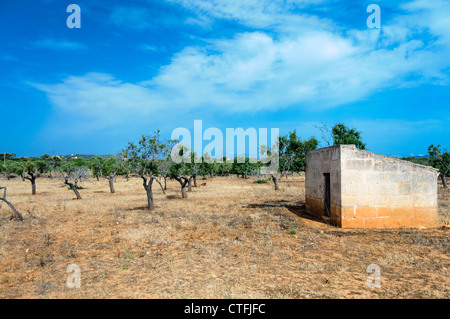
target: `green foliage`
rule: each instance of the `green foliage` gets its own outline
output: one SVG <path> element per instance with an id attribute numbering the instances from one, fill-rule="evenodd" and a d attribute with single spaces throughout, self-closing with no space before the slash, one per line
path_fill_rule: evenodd
<path id="1" fill-rule="evenodd" d="M 28 174 L 33 174 L 35 171 L 37 167 L 35 163 L 29 160 L 25 163 L 25 169 Z"/>
<path id="2" fill-rule="evenodd" d="M 212 158 L 210 154 L 206 153 L 202 155 L 202 161 L 199 165 L 199 174 L 202 175 L 208 175 L 212 173 L 216 173 L 220 164 L 213 158 Z"/>
<path id="3" fill-rule="evenodd" d="M 105 160 L 103 157 L 99 156 L 96 157 L 89 160 L 89 166 L 88 166 L 91 170 L 94 177 L 96 178 L 102 175 L 102 171 Z"/>
<path id="4" fill-rule="evenodd" d="M 77 168 L 74 163 L 72 159 L 64 159 L 61 164 L 61 170 L 65 172 L 67 175 L 71 175 L 76 169 Z"/>
<path id="5" fill-rule="evenodd" d="M 216 163 L 215 172 L 217 174 L 223 176 L 231 174 L 233 168 L 233 164 L 231 163 L 223 162 L 221 163 Z"/>
<path id="6" fill-rule="evenodd" d="M 158 168 L 159 162 L 168 157 L 172 145 L 176 142 L 171 140 L 162 142 L 160 135 L 160 131 L 156 130 L 153 134 L 149 136 L 143 135 L 137 144 L 130 142 L 126 149 L 122 150 L 121 155 L 130 167 L 130 170 L 142 176 L 148 174 L 158 174 Z"/>
<path id="7" fill-rule="evenodd" d="M 0 157 L 2 161 L 9 160 L 11 160 L 15 158 L 16 154 L 14 153 L 5 153 L 1 154 L 1 157 Z"/>
<path id="8" fill-rule="evenodd" d="M 293 223 L 292 222 L 289 226 L 288 232 L 290 233 L 288 234 L 295 235 L 297 232 L 298 228 L 297 224 Z"/>
<path id="9" fill-rule="evenodd" d="M 179 158 L 182 159 L 179 163 L 175 162 L 169 157 L 169 159 L 168 176 L 173 179 L 179 178 L 180 176 L 189 175 L 191 166 L 192 164 L 188 161 L 191 161 L 193 157 L 192 153 L 189 152 L 189 148 L 184 145 L 182 145 L 177 149 Z"/>
<path id="10" fill-rule="evenodd" d="M 430 163 L 434 168 L 438 169 L 441 174 L 446 175 L 449 173 L 450 169 L 450 153 L 446 150 L 442 151 L 441 149 L 441 145 L 433 146 L 435 145 L 430 145 L 428 149 L 428 151 L 430 158 Z"/>
<path id="11" fill-rule="evenodd" d="M 280 172 L 285 172 L 289 171 L 298 172 L 305 170 L 306 160 L 306 153 L 317 148 L 319 144 L 318 140 L 314 137 L 304 141 L 299 138 L 295 130 L 287 135 L 279 138 L 279 154 Z"/>
<path id="12" fill-rule="evenodd" d="M 121 161 L 118 159 L 114 157 L 109 157 L 109 158 L 105 160 L 105 164 L 103 165 L 103 169 L 102 171 L 103 175 L 108 175 L 115 174 L 120 170 L 121 166 Z"/>
<path id="13" fill-rule="evenodd" d="M 17 165 L 18 167 L 16 173 L 21 174 L 19 175 L 25 174 L 32 175 L 36 173 L 44 173 L 48 171 L 48 167 L 47 162 L 40 159 L 33 159 L 29 158 L 26 162 L 18 162 L 19 165 Z"/>
<path id="14" fill-rule="evenodd" d="M 53 171 L 57 170 L 61 167 L 62 159 L 58 156 L 52 156 L 45 159 L 45 160 L 47 164 L 48 168 L 49 171 Z"/>
<path id="15" fill-rule="evenodd" d="M 232 166 L 232 173 L 239 174 L 241 174 L 246 177 L 249 175 L 253 175 L 256 171 L 260 169 L 261 165 L 262 164 L 254 159 L 251 159 L 243 155 L 240 156 L 236 157 L 235 156 Z"/>
<path id="16" fill-rule="evenodd" d="M 37 168 L 37 169 L 39 173 L 44 173 L 48 172 L 49 168 L 48 163 L 45 161 L 41 159 L 39 159 L 34 162 L 34 167 Z"/>
<path id="17" fill-rule="evenodd" d="M 71 159 L 71 160 L 73 164 L 76 168 L 87 167 L 88 165 L 88 164 L 87 160 L 86 160 L 82 158 L 73 158 L 75 159 Z"/>
<path id="18" fill-rule="evenodd" d="M 366 150 L 366 145 L 362 141 L 361 133 L 355 130 L 356 129 L 351 129 L 347 128 L 344 124 L 338 122 L 332 129 L 332 134 L 334 145 L 344 145 L 353 144 L 359 149 Z"/>
<path id="19" fill-rule="evenodd" d="M 407 157 L 404 157 L 400 159 L 403 160 L 418 164 L 422 165 L 431 166 L 432 166 L 430 162 L 430 158 L 428 157 L 416 157 L 411 156 Z"/>
<path id="20" fill-rule="evenodd" d="M 23 165 L 23 162 L 10 162 L 11 173 L 18 176 L 22 176 L 23 172 L 23 168 L 16 164 L 19 164 Z M 8 161 L 7 164 L 8 166 Z"/>
<path id="21" fill-rule="evenodd" d="M 11 161 L 6 161 L 5 163 L 1 162 L 0 165 L 0 172 L 4 173 L 8 176 L 9 175 L 14 171 L 14 167 L 17 166 Z"/>
<path id="22" fill-rule="evenodd" d="M 125 168 L 124 170 L 124 165 L 123 160 L 116 157 L 110 156 L 107 158 L 100 156 L 98 156 L 89 160 L 88 161 L 88 166 L 91 170 L 94 177 L 104 176 L 127 173 Z"/>

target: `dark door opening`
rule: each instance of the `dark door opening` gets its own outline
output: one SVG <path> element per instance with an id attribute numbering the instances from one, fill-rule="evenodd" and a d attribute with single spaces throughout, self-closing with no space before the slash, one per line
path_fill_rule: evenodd
<path id="1" fill-rule="evenodd" d="M 325 185 L 325 210 L 326 216 L 331 217 L 331 190 L 330 173 L 324 173 Z"/>

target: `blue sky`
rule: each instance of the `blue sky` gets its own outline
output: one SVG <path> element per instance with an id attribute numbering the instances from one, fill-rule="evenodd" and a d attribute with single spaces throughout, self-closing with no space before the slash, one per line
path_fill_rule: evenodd
<path id="1" fill-rule="evenodd" d="M 371 1 L 299 0 L 270 1 L 266 0 L 207 0 L 64 1 L 60 0 L 26 1 L 0 1 L 0 103 L 3 133 L 0 145 L 0 151 L 14 152 L 20 156 L 34 156 L 44 154 L 113 154 L 138 137 L 159 128 L 166 137 L 177 127 L 193 128 L 194 119 L 203 120 L 203 127 L 234 128 L 279 128 L 282 135 L 294 130 L 303 138 L 321 135 L 315 124 L 326 123 L 329 127 L 340 121 L 360 131 L 370 151 L 392 156 L 425 155 L 429 144 L 439 144 L 450 149 L 450 58 L 450 2 L 445 0 Z M 68 29 L 66 7 L 73 2 L 81 7 L 81 29 Z M 368 29 L 366 8 L 373 2 L 381 7 L 381 29 Z"/>

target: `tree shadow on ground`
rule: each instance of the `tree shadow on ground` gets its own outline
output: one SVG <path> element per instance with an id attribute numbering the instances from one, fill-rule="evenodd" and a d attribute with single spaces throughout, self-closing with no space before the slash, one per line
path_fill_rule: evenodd
<path id="1" fill-rule="evenodd" d="M 165 198 L 170 200 L 177 199 L 182 199 L 182 196 L 180 195 L 166 195 L 166 196 Z"/>
<path id="2" fill-rule="evenodd" d="M 249 208 L 258 208 L 262 209 L 267 208 L 286 208 L 290 212 L 303 219 L 307 219 L 313 221 L 325 224 L 329 224 L 325 220 L 311 214 L 306 211 L 305 202 L 293 202 L 286 200 L 278 200 L 276 201 L 268 201 L 262 204 L 251 204 L 246 207 Z"/>
<path id="3" fill-rule="evenodd" d="M 149 206 L 140 206 L 136 207 L 126 208 L 125 211 L 136 211 L 138 210 L 151 212 L 151 210 L 147 207 Z"/>

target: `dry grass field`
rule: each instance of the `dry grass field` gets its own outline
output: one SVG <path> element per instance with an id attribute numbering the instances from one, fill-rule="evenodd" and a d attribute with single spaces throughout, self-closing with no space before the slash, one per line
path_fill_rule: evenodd
<path id="1" fill-rule="evenodd" d="M 118 177 L 115 194 L 110 194 L 106 180 L 82 181 L 82 200 L 73 200 L 73 194 L 61 180 L 41 178 L 37 180 L 37 195 L 32 196 L 30 183 L 17 179 L 9 181 L 1 180 L 0 185 L 8 187 L 8 198 L 24 216 L 25 220 L 21 222 L 9 219 L 12 213 L 4 202 L 0 209 L 0 298 L 450 298 L 450 243 L 448 229 L 440 227 L 434 229 L 342 230 L 326 224 L 307 215 L 304 210 L 304 180 L 300 177 L 281 178 L 280 183 L 281 190 L 275 193 L 272 183 L 258 184 L 234 177 L 216 177 L 212 179 L 198 181 L 207 183 L 205 187 L 194 188 L 187 199 L 182 199 L 178 183 L 170 180 L 166 196 L 154 185 L 156 210 L 150 213 L 145 209 L 146 195 L 139 178 L 128 181 Z M 81 289 L 68 289 L 66 268 L 71 264 L 77 264 L 81 269 Z M 450 219 L 450 191 L 440 189 L 439 200 L 441 225 Z M 381 288 L 367 288 L 367 268 L 372 263 L 381 267 Z"/>

